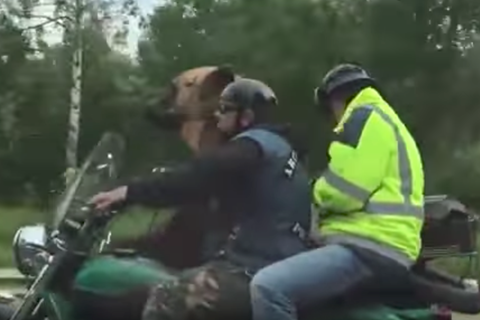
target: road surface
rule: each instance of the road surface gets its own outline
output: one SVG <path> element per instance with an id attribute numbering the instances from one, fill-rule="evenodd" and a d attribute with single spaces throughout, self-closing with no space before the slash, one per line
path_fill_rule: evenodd
<path id="1" fill-rule="evenodd" d="M 455 314 L 454 316 L 454 320 L 480 320 L 480 315 L 469 315 L 459 314 Z"/>

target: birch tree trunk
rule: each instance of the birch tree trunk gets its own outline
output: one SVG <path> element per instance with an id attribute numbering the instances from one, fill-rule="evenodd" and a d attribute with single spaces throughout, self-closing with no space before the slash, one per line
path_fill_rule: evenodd
<path id="1" fill-rule="evenodd" d="M 72 73 L 72 86 L 70 92 L 70 107 L 68 133 L 66 144 L 66 165 L 67 169 L 65 174 L 66 184 L 67 186 L 75 174 L 78 164 L 78 143 L 80 131 L 81 105 L 82 71 L 82 65 L 83 45 L 82 36 L 83 8 L 83 4 L 82 0 L 75 0 L 73 11 L 74 20 L 73 22 L 73 26 L 70 30 L 73 42 Z"/>

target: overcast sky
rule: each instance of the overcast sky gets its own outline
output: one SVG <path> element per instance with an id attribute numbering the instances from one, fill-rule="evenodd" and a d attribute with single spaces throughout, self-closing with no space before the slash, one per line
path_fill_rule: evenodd
<path id="1" fill-rule="evenodd" d="M 138 19 L 131 18 L 130 31 L 127 41 L 128 41 L 128 53 L 133 56 L 135 55 L 136 51 L 137 42 L 141 32 L 138 27 L 137 23 Z M 148 15 L 153 11 L 154 7 L 163 2 L 165 0 L 136 0 L 140 8 L 142 15 Z M 52 27 L 46 28 L 46 38 L 45 40 L 49 43 L 53 43 L 57 42 L 61 40 L 61 31 Z M 54 8 L 54 7 L 50 5 L 41 5 L 47 3 L 51 3 L 51 0 L 39 0 L 40 4 L 37 8 L 37 14 L 45 16 L 51 16 Z M 36 19 L 30 22 L 33 24 L 37 24 L 45 21 L 41 19 Z"/>
<path id="2" fill-rule="evenodd" d="M 137 0 L 137 2 L 143 15 L 147 15 L 151 13 L 153 11 L 154 7 L 163 2 L 163 0 Z M 132 23 L 132 29 L 129 35 L 128 39 L 129 47 L 129 51 L 133 54 L 135 53 L 138 39 L 140 35 L 140 31 L 137 26 L 137 23 Z"/>

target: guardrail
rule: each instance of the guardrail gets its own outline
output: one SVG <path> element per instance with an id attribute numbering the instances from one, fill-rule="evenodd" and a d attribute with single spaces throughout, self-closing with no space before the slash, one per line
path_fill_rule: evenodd
<path id="1" fill-rule="evenodd" d="M 13 268 L 0 268 L 0 296 L 20 295 L 25 292 L 25 287 L 26 277 L 20 273 L 17 269 Z"/>
<path id="2" fill-rule="evenodd" d="M 25 279 L 25 276 L 20 273 L 17 269 L 13 268 L 0 268 L 0 283 L 6 281 L 19 281 Z"/>

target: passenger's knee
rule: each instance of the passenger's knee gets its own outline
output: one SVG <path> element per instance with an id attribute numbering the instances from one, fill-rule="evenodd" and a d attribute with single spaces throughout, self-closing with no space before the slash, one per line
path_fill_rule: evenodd
<path id="1" fill-rule="evenodd" d="M 253 283 L 253 281 L 250 285 L 250 292 L 251 300 L 254 306 L 258 304 L 260 302 L 262 305 L 266 302 L 270 304 L 272 303 L 276 303 L 276 300 L 278 300 L 277 295 L 278 293 L 274 291 L 274 289 L 270 287 L 266 286 L 265 286 L 261 283 L 257 282 Z"/>
<path id="2" fill-rule="evenodd" d="M 251 294 L 256 296 L 260 295 L 264 296 L 265 295 L 269 295 L 273 292 L 281 293 L 281 289 L 278 284 L 278 280 L 274 273 L 273 273 L 267 268 L 261 270 L 255 274 L 250 283 L 250 288 Z"/>
<path id="3" fill-rule="evenodd" d="M 295 309 L 290 298 L 275 277 L 267 270 L 264 270 L 267 272 L 260 272 L 255 275 L 250 284 L 251 301 L 254 312 L 261 313 L 267 308 L 279 308 L 290 314 L 294 314 Z"/>

